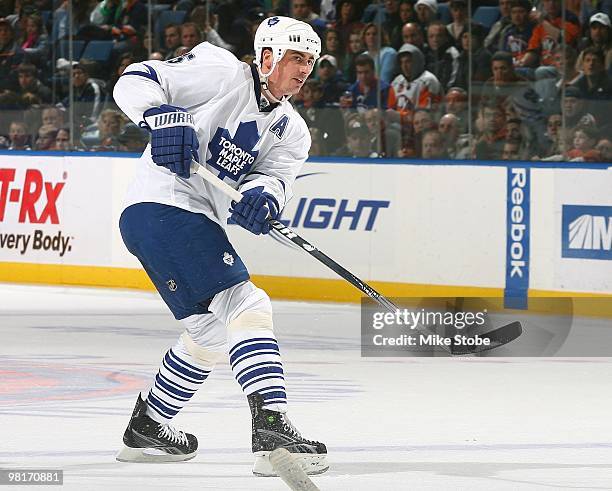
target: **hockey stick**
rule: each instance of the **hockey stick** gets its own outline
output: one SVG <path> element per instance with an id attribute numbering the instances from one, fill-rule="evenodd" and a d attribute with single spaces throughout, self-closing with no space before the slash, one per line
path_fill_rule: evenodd
<path id="1" fill-rule="evenodd" d="M 273 230 L 278 232 L 322 263 L 365 294 L 390 311 L 396 313 L 401 309 L 365 282 L 343 267 L 279 221 L 269 218 L 268 222 Z M 453 344 L 449 347 L 442 345 L 451 354 L 471 354 L 499 347 L 512 341 L 522 334 L 522 327 L 520 322 L 516 321 L 502 326 L 488 332 L 477 335 L 482 339 L 489 339 L 489 343 L 471 346 Z M 219 178 L 197 162 L 192 161 L 192 170 L 213 186 L 231 198 L 234 202 L 239 202 L 243 197 L 241 193 Z M 416 326 L 417 329 L 427 329 L 423 326 Z"/>

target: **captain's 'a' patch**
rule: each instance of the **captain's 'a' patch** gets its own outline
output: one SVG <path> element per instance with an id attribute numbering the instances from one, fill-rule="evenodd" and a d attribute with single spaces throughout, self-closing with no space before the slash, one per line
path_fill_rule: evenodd
<path id="1" fill-rule="evenodd" d="M 276 135 L 280 139 L 283 137 L 289 121 L 289 117 L 287 115 L 283 115 L 270 127 L 270 131 Z"/>

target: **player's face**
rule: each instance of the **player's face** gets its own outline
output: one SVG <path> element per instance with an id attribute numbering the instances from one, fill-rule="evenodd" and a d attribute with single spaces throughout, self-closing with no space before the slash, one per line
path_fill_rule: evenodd
<path id="1" fill-rule="evenodd" d="M 268 80 L 272 93 L 278 98 L 291 95 L 298 93 L 314 67 L 314 55 L 292 50 L 288 50 L 278 64 Z M 264 68 L 268 52 L 271 61 L 272 54 L 267 51 L 264 60 Z"/>

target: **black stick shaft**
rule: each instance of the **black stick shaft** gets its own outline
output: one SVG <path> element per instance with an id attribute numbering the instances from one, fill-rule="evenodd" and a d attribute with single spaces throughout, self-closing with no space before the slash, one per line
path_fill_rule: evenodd
<path id="1" fill-rule="evenodd" d="M 269 223 L 272 228 L 300 247 L 354 286 L 384 307 L 390 311 L 395 313 L 398 309 L 398 307 L 368 284 L 343 267 L 279 221 L 271 219 Z"/>

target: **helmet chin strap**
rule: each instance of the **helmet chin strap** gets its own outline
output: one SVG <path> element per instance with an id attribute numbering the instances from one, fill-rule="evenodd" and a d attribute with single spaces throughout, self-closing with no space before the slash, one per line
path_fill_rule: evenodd
<path id="1" fill-rule="evenodd" d="M 276 61 L 273 62 L 270 72 L 264 75 L 259 65 L 257 65 L 257 70 L 259 75 L 262 92 L 266 98 L 273 103 L 279 103 L 289 99 L 292 96 L 284 96 L 280 99 L 274 96 L 270 90 L 268 83 L 268 78 L 273 72 L 276 66 Z"/>

